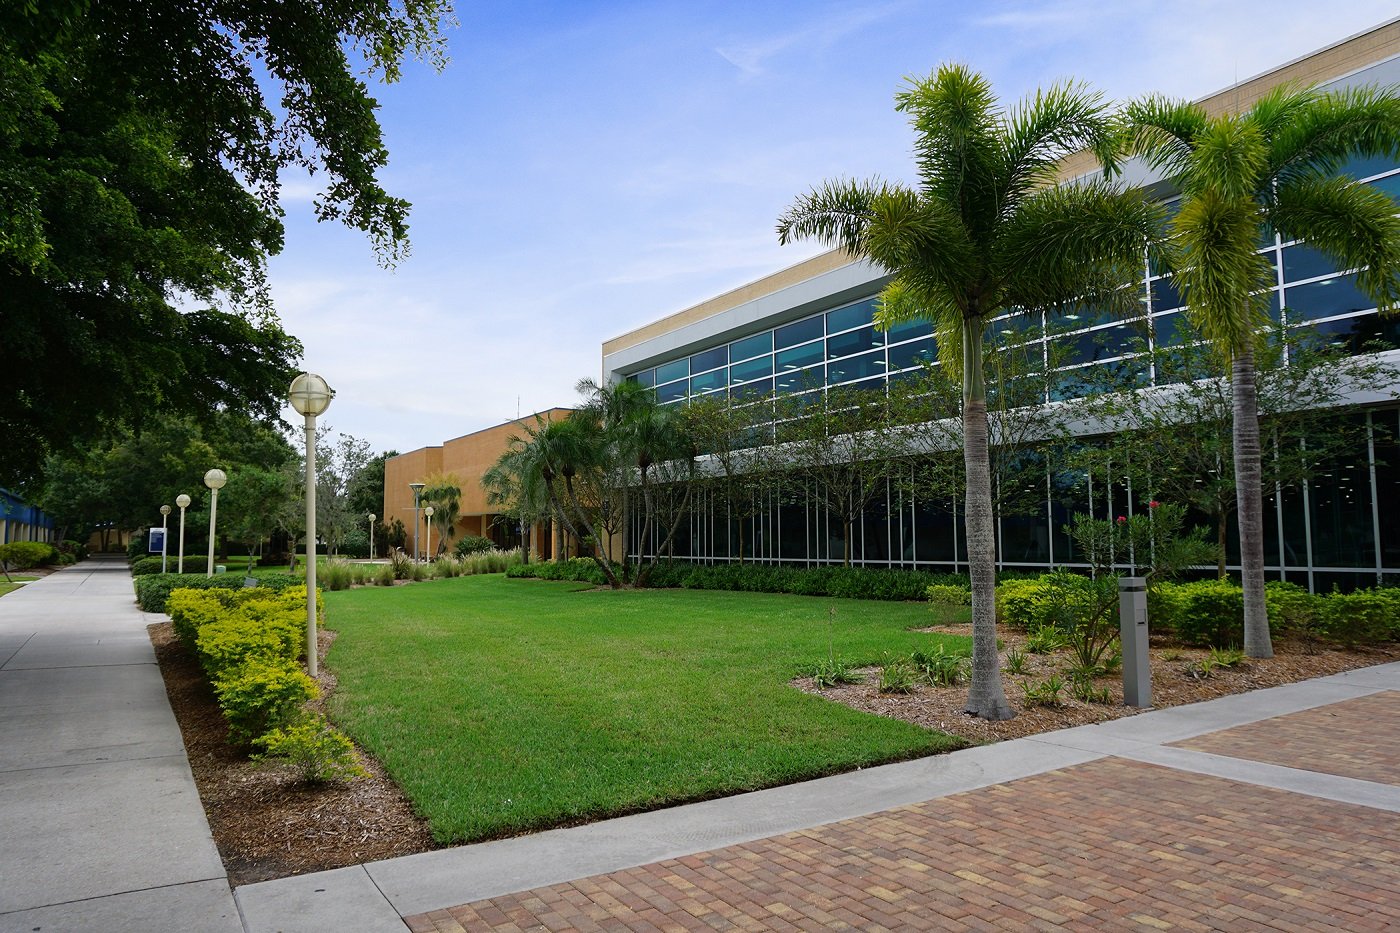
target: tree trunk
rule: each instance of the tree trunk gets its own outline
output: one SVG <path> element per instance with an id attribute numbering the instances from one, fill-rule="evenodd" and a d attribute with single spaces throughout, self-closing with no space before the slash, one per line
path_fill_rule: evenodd
<path id="1" fill-rule="evenodd" d="M 607 555 L 600 556 L 599 552 L 597 535 L 579 504 L 572 485 L 572 476 L 565 473 L 564 478 L 566 492 L 570 505 L 578 519 L 588 539 L 592 540 L 594 544 L 592 556 L 602 571 L 611 589 L 619 589 L 621 585 L 612 568 Z M 585 536 L 574 533 L 582 540 Z"/>
<path id="2" fill-rule="evenodd" d="M 1233 439 L 1238 521 L 1241 551 L 1241 575 L 1244 603 L 1244 651 L 1252 659 L 1273 657 L 1265 597 L 1263 546 L 1264 525 L 1263 520 L 1261 447 L 1253 351 L 1248 349 L 1235 355 L 1232 366 Z"/>
<path id="3" fill-rule="evenodd" d="M 1217 577 L 1222 580 L 1227 579 L 1226 558 L 1228 519 L 1228 512 L 1222 510 L 1217 521 L 1217 544 L 1218 548 L 1217 569 Z"/>
<path id="4" fill-rule="evenodd" d="M 982 372 L 982 321 L 970 318 L 963 325 L 963 416 L 966 483 L 965 515 L 966 529 L 966 549 L 971 580 L 973 641 L 971 684 L 965 711 L 988 720 L 1008 720 L 1016 715 L 1006 699 L 1002 683 L 996 640 L 995 571 L 996 548 L 991 492 L 986 395 Z"/>
<path id="5" fill-rule="evenodd" d="M 653 513 L 653 509 L 650 486 L 647 480 L 647 466 L 643 464 L 640 468 L 640 484 L 642 493 L 644 514 L 641 533 L 639 538 L 637 560 L 636 565 L 631 575 L 634 585 L 638 581 L 643 568 L 644 558 L 644 552 L 650 533 Z M 656 557 L 660 554 L 660 546 L 656 550 Z"/>

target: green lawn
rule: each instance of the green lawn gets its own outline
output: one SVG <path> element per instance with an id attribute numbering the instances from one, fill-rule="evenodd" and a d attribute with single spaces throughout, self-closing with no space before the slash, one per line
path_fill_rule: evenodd
<path id="1" fill-rule="evenodd" d="M 680 590 L 622 591 L 587 590 L 580 584 L 508 579 L 491 574 L 389 588 L 365 588 L 324 594 L 329 626 L 340 632 L 327 661 L 340 680 L 332 709 L 336 720 L 385 763 L 442 842 L 473 841 L 749 790 L 960 747 L 955 737 L 855 711 L 790 688 L 787 681 L 827 655 L 829 640 L 839 658 L 866 664 L 942 641 L 965 648 L 968 639 L 908 631 L 931 621 L 927 606 L 781 595 Z"/>
<path id="2" fill-rule="evenodd" d="M 0 597 L 18 589 L 24 582 L 31 582 L 38 579 L 38 576 L 17 574 L 12 572 L 9 577 L 15 582 L 6 582 L 2 576 L 0 576 Z"/>

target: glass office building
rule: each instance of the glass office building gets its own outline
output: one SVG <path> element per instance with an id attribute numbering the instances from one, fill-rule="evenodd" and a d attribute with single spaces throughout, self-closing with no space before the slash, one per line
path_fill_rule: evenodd
<path id="1" fill-rule="evenodd" d="M 878 389 L 920 371 L 937 353 L 930 325 L 916 322 L 880 332 L 872 323 L 876 295 L 887 280 L 880 269 L 830 253 L 605 343 L 604 378 L 634 380 L 654 389 L 661 403 L 683 405 L 691 398 L 721 394 L 740 401 L 849 386 Z M 1400 447 L 1400 410 L 1393 386 L 1373 386 L 1357 397 L 1366 443 L 1310 483 L 1266 490 L 1268 574 L 1324 589 L 1368 584 L 1400 577 Z M 1039 320 L 1043 355 L 1059 368 L 1047 402 L 1074 396 L 1076 384 L 1092 382 L 1095 367 L 1111 367 L 1145 386 L 1161 383 L 1147 349 L 1168 348 L 1180 342 L 1181 300 L 1172 278 L 1144 263 L 1141 318 L 1128 322 L 1087 309 L 1058 321 L 1049 337 Z M 1400 347 L 1400 316 L 1384 319 L 1355 285 L 1355 270 L 1339 269 L 1308 244 L 1277 239 L 1260 245 L 1275 275 L 1269 298 L 1270 315 L 1281 327 L 1314 334 L 1353 353 L 1374 352 L 1377 346 Z M 865 565 L 952 569 L 965 566 L 959 501 L 921 502 L 893 481 L 852 531 L 852 561 Z M 999 518 L 998 551 L 1002 567 L 1029 568 L 1077 564 L 1063 527 L 1075 512 L 1112 516 L 1133 509 L 1132 498 L 1120 484 L 1046 473 L 1043 511 Z M 799 490 L 787 489 L 744 518 L 745 559 L 807 565 L 842 561 L 845 546 L 841 525 Z M 1390 24 L 1241 85 L 1263 88 L 1315 72 L 1332 58 L 1355 64 L 1358 54 L 1370 61 L 1335 76 L 1330 85 L 1400 84 L 1400 31 Z M 742 535 L 728 503 L 701 496 L 671 546 L 677 560 L 730 560 Z M 1400 199 L 1400 166 L 1392 159 L 1358 159 L 1343 167 L 1342 174 Z M 627 548 L 651 551 L 657 541 L 639 542 L 634 528 Z M 1227 562 L 1236 565 L 1239 551 L 1231 528 Z M 1400 367 L 1400 350 L 1381 354 Z M 1141 172 L 1135 183 L 1157 184 Z"/>

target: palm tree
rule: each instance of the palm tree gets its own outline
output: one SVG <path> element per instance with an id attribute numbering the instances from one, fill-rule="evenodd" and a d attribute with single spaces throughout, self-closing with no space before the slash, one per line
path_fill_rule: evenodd
<path id="1" fill-rule="evenodd" d="M 461 496 L 460 481 L 455 474 L 445 473 L 436 473 L 426 478 L 424 488 L 421 493 L 421 502 L 426 505 L 432 505 L 434 512 L 429 521 L 438 528 L 437 554 L 444 553 L 456 531 L 456 523 L 460 514 Z"/>
<path id="2" fill-rule="evenodd" d="M 1182 190 L 1182 206 L 1170 225 L 1180 286 L 1192 324 L 1229 360 L 1233 425 L 1233 447 L 1245 617 L 1245 653 L 1256 658 L 1272 657 L 1264 590 L 1261 448 L 1256 385 L 1255 350 L 1267 327 L 1268 290 L 1276 276 L 1268 261 L 1257 252 L 1261 237 L 1307 240 L 1310 246 L 1330 256 L 1340 269 L 1358 269 L 1357 285 L 1386 313 L 1400 297 L 1400 226 L 1394 201 L 1384 193 L 1335 174 L 1351 154 L 1400 156 L 1400 102 L 1393 92 L 1364 87 L 1326 94 L 1311 88 L 1282 87 L 1269 92 L 1242 114 L 1211 116 L 1200 105 L 1151 97 L 1130 105 L 1124 115 L 1123 153 L 1140 155 Z"/>
<path id="3" fill-rule="evenodd" d="M 985 327 L 992 318 L 1011 312 L 1055 312 L 1083 302 L 1125 305 L 1136 298 L 1125 286 L 1141 277 L 1143 255 L 1157 212 L 1146 198 L 1098 178 L 1056 186 L 1059 159 L 1083 148 L 1105 149 L 1110 139 L 1106 109 L 1100 95 L 1075 82 L 1057 85 L 1008 110 L 1000 109 L 986 80 L 961 65 L 946 65 L 927 78 L 912 81 L 895 99 L 914 127 L 918 187 L 877 181 L 829 181 L 798 199 L 778 221 L 780 242 L 811 237 L 882 265 L 894 277 L 882 293 L 877 322 L 884 327 L 920 317 L 934 322 L 944 363 L 959 367 L 962 375 L 967 539 L 973 598 L 973 675 L 966 710 L 989 720 L 1014 716 L 1002 689 L 995 634 L 995 545 L 989 469 L 987 399 L 983 376 Z"/>

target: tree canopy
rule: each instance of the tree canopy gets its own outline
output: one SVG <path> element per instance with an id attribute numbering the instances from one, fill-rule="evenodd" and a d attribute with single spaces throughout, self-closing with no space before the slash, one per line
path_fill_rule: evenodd
<path id="1" fill-rule="evenodd" d="M 273 418 L 302 349 L 280 326 L 268 300 L 264 261 L 283 247 L 280 173 L 297 168 L 324 179 L 315 214 L 365 232 L 385 264 L 406 256 L 408 203 L 385 192 L 377 176 L 388 160 L 370 91 L 358 73 L 392 82 L 410 53 L 441 68 L 451 0 L 298 0 L 219 0 L 195 5 L 161 0 L 45 0 L 0 8 L 0 346 L 0 434 L 27 440 L 0 448 L 0 481 L 17 482 L 35 473 L 47 452 L 67 450 L 156 410 L 201 416 L 223 406 Z"/>

